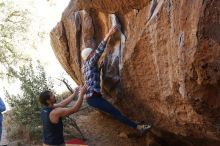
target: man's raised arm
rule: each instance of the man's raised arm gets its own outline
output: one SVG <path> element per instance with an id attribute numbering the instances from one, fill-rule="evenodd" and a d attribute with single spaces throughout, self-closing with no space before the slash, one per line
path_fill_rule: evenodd
<path id="1" fill-rule="evenodd" d="M 71 107 L 67 108 L 63 108 L 59 107 L 60 108 L 55 108 L 50 114 L 50 121 L 53 123 L 58 123 L 59 119 L 59 118 L 68 116 L 78 111 L 80 108 L 83 102 L 83 98 L 85 93 L 86 93 L 87 89 L 87 85 L 84 85 L 84 86 L 80 88 L 79 96 L 75 104 Z"/>
<path id="2" fill-rule="evenodd" d="M 74 93 L 69 96 L 68 97 L 64 99 L 60 102 L 56 104 L 54 104 L 54 108 L 63 107 L 67 106 L 73 99 L 74 97 L 78 96 L 79 88 L 78 86 L 76 89 L 75 87 Z"/>

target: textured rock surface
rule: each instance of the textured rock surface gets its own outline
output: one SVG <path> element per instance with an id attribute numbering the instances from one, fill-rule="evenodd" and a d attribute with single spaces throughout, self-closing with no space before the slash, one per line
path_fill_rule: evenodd
<path id="1" fill-rule="evenodd" d="M 220 1 L 216 0 L 150 0 L 131 0 L 127 1 L 123 0 L 118 1 L 104 0 L 73 0 L 69 5 L 64 12 L 61 21 L 51 32 L 51 43 L 57 57 L 64 68 L 78 84 L 83 82 L 81 71 L 82 61 L 80 57 L 81 50 L 85 47 L 89 47 L 96 48 L 98 44 L 103 38 L 112 25 L 118 22 L 121 26 L 122 30 L 115 35 L 107 44 L 107 48 L 100 61 L 103 65 L 102 70 L 102 76 L 103 92 L 110 97 L 116 98 L 116 104 L 123 110 L 125 114 L 135 119 L 140 120 L 151 121 L 158 127 L 162 128 L 178 135 L 219 140 L 220 124 Z"/>

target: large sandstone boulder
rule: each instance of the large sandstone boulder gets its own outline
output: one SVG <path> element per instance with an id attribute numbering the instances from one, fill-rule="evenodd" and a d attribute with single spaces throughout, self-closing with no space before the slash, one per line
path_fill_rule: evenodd
<path id="1" fill-rule="evenodd" d="M 124 0 L 72 0 L 66 9 L 63 13 L 62 19 L 51 32 L 51 42 L 54 51 L 59 61 L 70 76 L 79 84 L 83 83 L 81 71 L 82 61 L 80 57 L 81 50 L 85 47 L 91 47 L 95 49 L 109 29 L 117 23 L 121 25 L 121 30 L 108 42 L 106 50 L 100 61 L 102 65 L 102 88 L 103 92 L 107 97 L 114 98 L 117 104 L 126 115 L 135 119 L 148 121 L 154 123 L 156 127 L 162 128 L 175 134 L 187 137 L 203 138 L 219 140 L 220 124 L 220 0 Z"/>

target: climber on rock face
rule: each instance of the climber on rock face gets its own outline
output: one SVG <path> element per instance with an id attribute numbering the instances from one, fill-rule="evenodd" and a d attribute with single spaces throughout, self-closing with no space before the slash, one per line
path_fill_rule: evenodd
<path id="1" fill-rule="evenodd" d="M 110 29 L 110 30 L 106 35 L 103 41 L 101 42 L 96 50 L 94 50 L 91 48 L 86 48 L 82 50 L 81 55 L 82 58 L 84 62 L 83 64 L 82 71 L 84 77 L 85 83 L 88 87 L 88 89 L 84 97 L 89 105 L 100 110 L 105 112 L 109 114 L 114 118 L 130 127 L 138 129 L 141 133 L 143 133 L 147 131 L 151 128 L 151 125 L 145 124 L 137 124 L 133 121 L 129 119 L 125 116 L 109 102 L 103 98 L 101 93 L 100 90 L 101 89 L 100 84 L 100 72 L 98 66 L 98 61 L 105 49 L 107 41 L 111 37 L 116 33 L 119 28 L 119 26 L 115 26 Z"/>

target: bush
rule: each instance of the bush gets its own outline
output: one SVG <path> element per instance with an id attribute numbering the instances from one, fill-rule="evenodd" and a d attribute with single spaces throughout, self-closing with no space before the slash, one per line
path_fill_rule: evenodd
<path id="1" fill-rule="evenodd" d="M 31 141 L 39 140 L 39 139 L 42 134 L 41 128 L 38 128 L 41 126 L 40 115 L 40 106 L 38 101 L 38 97 L 40 93 L 44 90 L 47 90 L 53 88 L 53 86 L 52 82 L 47 79 L 46 76 L 44 69 L 40 64 L 38 61 L 36 67 L 33 66 L 31 62 L 29 64 L 20 68 L 19 72 L 13 71 L 14 76 L 20 81 L 21 85 L 20 90 L 21 88 L 21 93 L 16 95 L 11 95 L 12 92 L 8 91 L 5 92 L 7 99 L 7 101 L 12 108 L 12 112 L 15 119 L 15 120 L 19 126 L 20 125 L 26 129 Z"/>

